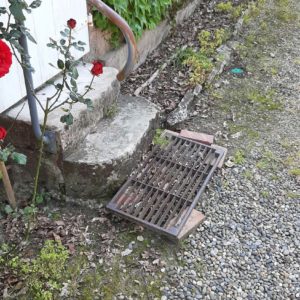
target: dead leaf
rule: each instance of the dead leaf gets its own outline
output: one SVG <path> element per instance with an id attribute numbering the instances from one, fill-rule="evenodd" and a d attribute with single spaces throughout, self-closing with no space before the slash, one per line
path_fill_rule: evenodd
<path id="1" fill-rule="evenodd" d="M 64 221 L 60 220 L 56 221 L 55 220 L 55 224 L 58 226 L 65 226 L 65 225 Z"/>
<path id="2" fill-rule="evenodd" d="M 68 246 L 69 252 L 71 255 L 75 254 L 76 250 L 75 249 L 75 245 L 71 243 L 70 243 L 66 246 Z"/>
<path id="3" fill-rule="evenodd" d="M 133 251 L 134 250 L 128 249 L 124 250 L 122 253 L 121 251 L 121 256 L 124 256 L 122 257 L 130 255 Z"/>
<path id="4" fill-rule="evenodd" d="M 104 217 L 96 217 L 91 220 L 92 223 L 97 222 L 99 222 L 101 224 L 106 223 L 104 222 L 108 221 L 108 219 Z"/>
<path id="5" fill-rule="evenodd" d="M 53 231 L 52 234 L 54 238 L 55 241 L 57 242 L 61 242 L 61 237 L 55 233 Z"/>

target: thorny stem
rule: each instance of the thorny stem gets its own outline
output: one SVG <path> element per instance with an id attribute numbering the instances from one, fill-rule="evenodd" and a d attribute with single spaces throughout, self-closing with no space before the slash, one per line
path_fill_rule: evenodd
<path id="1" fill-rule="evenodd" d="M 70 104 L 70 105 L 74 104 L 74 101 L 70 103 L 68 103 L 69 99 L 69 98 L 67 99 L 61 103 L 53 107 L 51 106 L 49 110 L 53 111 L 54 110 L 66 104 Z M 95 76 L 93 76 L 91 81 L 85 92 L 82 96 L 83 98 L 92 88 L 92 86 Z"/>
<path id="2" fill-rule="evenodd" d="M 62 86 L 58 93 L 56 98 L 54 102 L 50 105 L 49 110 L 49 111 L 53 111 L 56 108 L 55 105 L 59 99 L 60 97 L 66 82 L 67 78 L 67 68 L 65 67 L 63 71 L 63 77 Z M 70 29 L 68 40 L 68 46 L 64 55 L 64 63 L 66 63 L 67 59 L 68 56 L 70 51 L 72 38 L 72 29 Z"/>
<path id="3" fill-rule="evenodd" d="M 38 185 L 39 178 L 41 165 L 43 153 L 44 145 L 44 141 L 43 139 L 46 129 L 47 122 L 49 110 L 48 108 L 49 102 L 48 98 L 47 101 L 44 116 L 42 128 L 42 134 L 41 138 L 39 142 L 39 150 L 38 148 L 39 153 L 38 160 L 36 168 L 34 183 L 34 187 L 32 199 L 32 203 L 35 204 L 36 197 L 37 193 Z"/>
<path id="4" fill-rule="evenodd" d="M 39 179 L 41 166 L 43 156 L 44 142 L 43 138 L 46 130 L 47 122 L 49 111 L 48 107 L 49 105 L 49 98 L 48 98 L 46 103 L 46 107 L 45 109 L 43 122 L 42 129 L 42 134 L 41 138 L 39 142 L 39 146 L 38 153 L 39 151 L 38 159 L 36 167 L 34 182 L 34 187 L 33 191 L 32 200 L 31 202 L 34 206 L 36 203 L 36 199 L 38 188 Z M 28 241 L 30 231 L 31 223 L 31 216 L 29 216 L 28 219 L 26 231 L 25 236 L 25 240 Z"/>

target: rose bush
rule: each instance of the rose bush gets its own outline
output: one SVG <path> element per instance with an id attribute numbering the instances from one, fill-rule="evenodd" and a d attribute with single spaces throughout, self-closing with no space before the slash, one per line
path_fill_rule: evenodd
<path id="1" fill-rule="evenodd" d="M 10 67 L 12 63 L 12 54 L 9 47 L 7 45 L 4 41 L 0 39 L 0 78 L 7 74 L 9 71 Z"/>

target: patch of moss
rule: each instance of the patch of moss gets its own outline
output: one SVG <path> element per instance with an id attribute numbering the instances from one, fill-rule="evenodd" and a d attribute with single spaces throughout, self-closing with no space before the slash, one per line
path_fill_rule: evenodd
<path id="1" fill-rule="evenodd" d="M 288 192 L 287 195 L 288 198 L 295 199 L 300 199 L 300 194 L 298 193 L 292 192 Z"/>
<path id="2" fill-rule="evenodd" d="M 269 192 L 265 190 L 261 192 L 261 196 L 264 198 L 270 197 L 269 196 Z"/>
<path id="3" fill-rule="evenodd" d="M 245 173 L 244 171 L 243 175 L 246 179 L 251 180 L 253 179 L 253 173 L 249 170 L 245 170 Z"/>
<path id="4" fill-rule="evenodd" d="M 275 0 L 276 6 L 275 15 L 279 21 L 287 23 L 296 21 L 298 18 L 297 14 L 293 9 L 289 0 Z"/>
<path id="5" fill-rule="evenodd" d="M 203 84 L 206 80 L 209 74 L 212 70 L 213 68 L 213 64 L 209 58 L 204 54 L 199 52 L 195 53 L 184 60 L 183 64 L 189 67 L 190 67 L 191 71 L 189 81 L 191 85 Z"/>
<path id="6" fill-rule="evenodd" d="M 216 49 L 224 43 L 230 38 L 230 33 L 227 29 L 220 28 L 213 31 L 202 30 L 198 35 L 198 38 L 202 53 L 208 55 L 206 56 L 211 56 L 215 54 Z"/>
<path id="7" fill-rule="evenodd" d="M 112 105 L 106 108 L 105 109 L 103 115 L 104 113 L 104 118 L 112 118 L 117 114 L 118 110 L 117 105 L 115 104 Z"/>
<path id="8" fill-rule="evenodd" d="M 236 164 L 242 165 L 245 161 L 246 160 L 245 156 L 245 152 L 242 150 L 237 150 L 234 154 L 233 158 L 233 162 Z"/>
<path id="9" fill-rule="evenodd" d="M 158 145 L 162 147 L 166 147 L 169 143 L 169 141 L 166 137 L 162 136 L 162 135 L 164 131 L 163 129 L 157 129 L 154 136 L 152 143 L 155 145 Z"/>
<path id="10" fill-rule="evenodd" d="M 228 2 L 221 2 L 217 4 L 216 3 L 215 10 L 218 12 L 223 12 L 228 13 L 232 10 L 233 6 L 231 1 L 226 1 Z"/>
<path id="11" fill-rule="evenodd" d="M 256 166 L 258 169 L 265 170 L 271 170 L 275 171 L 277 169 L 278 165 L 281 161 L 280 159 L 275 156 L 273 152 L 269 150 L 265 150 L 262 155 L 262 158 L 257 162 Z"/>
<path id="12" fill-rule="evenodd" d="M 295 176 L 300 176 L 300 168 L 293 168 L 295 169 L 290 169 L 289 172 L 290 175 Z"/>
<path id="13" fill-rule="evenodd" d="M 265 93 L 261 91 L 257 90 L 252 90 L 247 93 L 246 97 L 248 101 L 252 103 L 257 105 L 259 109 L 264 110 L 277 110 L 282 109 L 282 105 L 276 98 L 275 100 L 276 95 L 275 91 L 270 89 L 266 92 Z"/>

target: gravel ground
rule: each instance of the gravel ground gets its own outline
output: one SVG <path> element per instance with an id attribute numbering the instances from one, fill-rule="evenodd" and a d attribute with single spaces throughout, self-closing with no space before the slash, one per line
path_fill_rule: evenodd
<path id="1" fill-rule="evenodd" d="M 300 262 L 299 258 L 300 238 L 299 233 L 300 221 L 300 176 L 299 172 L 300 158 L 300 120 L 299 116 L 300 70 L 300 33 L 299 28 L 300 4 L 298 0 L 282 1 L 269 0 L 260 16 L 248 24 L 238 38 L 238 47 L 230 67 L 242 64 L 246 72 L 244 77 L 236 77 L 227 72 L 221 75 L 214 85 L 199 98 L 197 103 L 202 113 L 187 122 L 184 126 L 192 130 L 208 132 L 216 135 L 218 144 L 228 147 L 231 156 L 223 173 L 216 178 L 199 209 L 204 212 L 207 218 L 203 225 L 197 229 L 197 233 L 189 237 L 184 246 L 184 251 L 177 254 L 182 266 L 168 267 L 169 282 L 164 289 L 166 299 L 300 299 Z"/>

